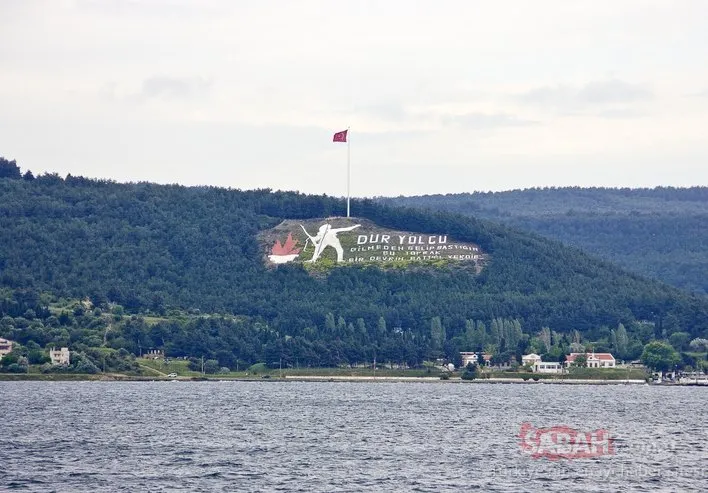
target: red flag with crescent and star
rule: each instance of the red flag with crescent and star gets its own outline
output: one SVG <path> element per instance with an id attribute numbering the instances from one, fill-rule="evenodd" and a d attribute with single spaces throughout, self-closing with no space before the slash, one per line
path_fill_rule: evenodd
<path id="1" fill-rule="evenodd" d="M 333 137 L 333 142 L 347 142 L 347 137 L 348 129 L 335 133 Z"/>

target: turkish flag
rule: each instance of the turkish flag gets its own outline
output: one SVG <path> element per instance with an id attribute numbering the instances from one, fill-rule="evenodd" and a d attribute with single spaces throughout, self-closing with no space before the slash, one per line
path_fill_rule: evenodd
<path id="1" fill-rule="evenodd" d="M 348 130 L 346 130 L 335 133 L 333 137 L 333 142 L 347 142 L 347 136 Z"/>

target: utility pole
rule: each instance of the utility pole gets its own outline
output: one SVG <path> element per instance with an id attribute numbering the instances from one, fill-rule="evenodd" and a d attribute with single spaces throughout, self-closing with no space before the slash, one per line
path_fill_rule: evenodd
<path id="1" fill-rule="evenodd" d="M 202 354 L 201 359 L 201 372 L 203 376 L 204 374 L 204 357 Z"/>
<path id="2" fill-rule="evenodd" d="M 350 216 L 350 178 L 351 174 L 350 169 L 350 144 L 349 127 L 347 127 L 347 186 L 347 200 L 346 204 L 347 210 L 347 218 L 351 217 Z"/>

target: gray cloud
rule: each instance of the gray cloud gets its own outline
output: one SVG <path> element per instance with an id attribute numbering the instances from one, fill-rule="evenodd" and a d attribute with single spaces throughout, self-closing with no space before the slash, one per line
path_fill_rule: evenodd
<path id="1" fill-rule="evenodd" d="M 540 124 L 538 121 L 523 119 L 513 115 L 502 113 L 486 114 L 488 113 L 468 113 L 461 115 L 447 115 L 442 117 L 442 123 L 446 125 L 455 125 L 467 128 L 476 129 L 482 129 L 504 127 L 510 127 L 534 125 Z"/>
<path id="2" fill-rule="evenodd" d="M 650 89 L 643 85 L 639 84 L 630 84 L 617 79 L 587 83 L 577 94 L 578 100 L 582 102 L 603 104 L 606 103 L 623 103 L 649 100 L 653 98 L 653 94 Z"/>
<path id="3" fill-rule="evenodd" d="M 441 114 L 431 111 L 416 113 L 409 112 L 402 104 L 393 103 L 379 104 L 360 108 L 360 111 L 379 119 L 391 122 L 399 122 L 412 121 L 425 122 L 436 121 L 445 126 L 456 126 L 471 129 L 487 129 L 491 128 L 524 126 L 537 124 L 540 122 L 520 118 L 514 115 L 503 113 L 485 113 L 475 112 L 463 114 Z"/>
<path id="4" fill-rule="evenodd" d="M 163 76 L 154 76 L 144 80 L 139 95 L 139 99 L 152 99 L 156 98 L 175 99 L 188 99 L 203 95 L 209 91 L 212 82 L 199 77 L 193 78 L 186 78 Z"/>
<path id="5" fill-rule="evenodd" d="M 575 91 L 571 88 L 567 86 L 563 86 L 559 85 L 554 87 L 549 86 L 536 88 L 517 95 L 513 98 L 522 103 L 559 106 L 564 106 L 570 104 L 573 100 Z"/>
<path id="6" fill-rule="evenodd" d="M 654 96 L 652 92 L 646 85 L 628 83 L 615 78 L 607 80 L 591 82 L 579 87 L 565 85 L 540 87 L 517 95 L 515 99 L 522 103 L 548 106 L 560 109 L 564 111 L 571 111 L 581 107 L 586 107 L 592 105 L 606 105 L 620 103 L 632 103 L 651 100 Z"/>
<path id="7" fill-rule="evenodd" d="M 75 7 L 82 11 L 105 16 L 126 18 L 135 17 L 159 18 L 163 20 L 167 18 L 186 17 L 190 18 L 201 17 L 215 17 L 230 13 L 230 2 L 196 2 L 192 0 L 151 0 L 147 2 L 136 0 L 75 0 Z"/>
<path id="8" fill-rule="evenodd" d="M 396 122 L 406 120 L 412 116 L 404 107 L 403 105 L 395 102 L 390 102 L 386 103 L 376 104 L 358 108 L 358 112 L 360 112 L 383 120 Z"/>
<path id="9" fill-rule="evenodd" d="M 594 115 L 602 118 L 615 119 L 640 118 L 646 116 L 645 112 L 640 111 L 629 108 L 614 108 L 606 110 L 597 113 Z"/>

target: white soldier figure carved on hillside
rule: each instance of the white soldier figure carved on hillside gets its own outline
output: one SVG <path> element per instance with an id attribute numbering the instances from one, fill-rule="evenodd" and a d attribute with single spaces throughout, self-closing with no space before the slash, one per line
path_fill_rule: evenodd
<path id="1" fill-rule="evenodd" d="M 330 224 L 325 224 L 320 227 L 316 236 L 310 236 L 306 229 L 301 224 L 301 227 L 312 243 L 314 247 L 314 252 L 312 258 L 306 262 L 315 262 L 320 256 L 325 248 L 329 246 L 334 248 L 337 253 L 337 262 L 343 262 L 343 257 L 344 251 L 337 234 L 341 232 L 349 232 L 361 226 L 358 224 L 350 227 L 338 228 L 332 228 Z"/>

